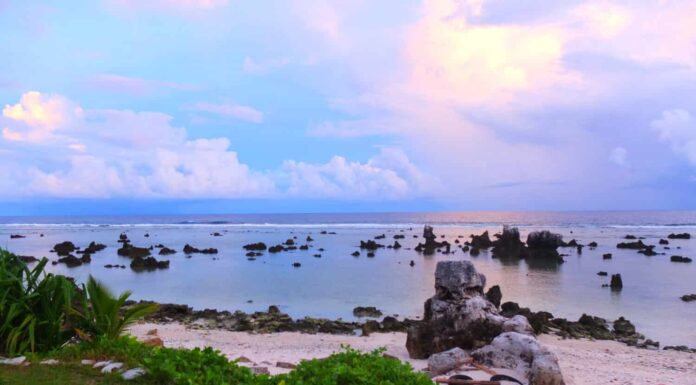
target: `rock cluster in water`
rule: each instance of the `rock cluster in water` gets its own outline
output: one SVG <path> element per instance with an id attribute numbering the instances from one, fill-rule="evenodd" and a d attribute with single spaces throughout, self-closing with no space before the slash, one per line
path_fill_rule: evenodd
<path id="1" fill-rule="evenodd" d="M 408 329 L 406 348 L 412 358 L 427 358 L 433 355 L 453 349 L 462 349 L 477 361 L 486 365 L 517 370 L 525 374 L 530 383 L 549 385 L 564 385 L 562 374 L 556 358 L 550 351 L 539 344 L 534 335 L 534 330 L 526 318 L 520 315 L 509 317 L 501 315 L 495 305 L 486 299 L 483 293 L 486 282 L 485 276 L 477 272 L 472 263 L 468 261 L 444 261 L 437 264 L 435 275 L 435 286 L 436 294 L 425 302 L 423 320 Z"/>

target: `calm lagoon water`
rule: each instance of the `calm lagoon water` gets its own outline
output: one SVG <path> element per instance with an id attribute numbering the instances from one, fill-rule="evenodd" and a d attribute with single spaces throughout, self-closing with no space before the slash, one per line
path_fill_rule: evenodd
<path id="1" fill-rule="evenodd" d="M 69 269 L 63 265 L 49 266 L 49 270 L 84 280 L 91 274 L 107 283 L 114 291 L 133 290 L 133 298 L 188 304 L 194 307 L 249 311 L 262 310 L 273 304 L 295 317 L 309 316 L 351 319 L 354 306 L 376 306 L 388 314 L 414 318 L 422 314 L 422 304 L 433 292 L 433 274 L 437 261 L 449 259 L 470 259 L 487 277 L 489 285 L 501 285 L 504 300 L 516 301 L 535 310 L 547 310 L 558 316 L 576 319 L 584 312 L 613 320 L 622 315 L 633 321 L 641 332 L 665 345 L 682 344 L 696 347 L 696 303 L 684 303 L 679 297 L 696 291 L 696 263 L 686 264 L 669 262 L 670 255 L 696 256 L 696 240 L 671 240 L 666 255 L 648 257 L 631 250 L 618 250 L 615 245 L 627 234 L 645 238 L 644 243 L 652 244 L 674 232 L 689 232 L 696 236 L 696 212 L 597 212 L 531 213 L 479 212 L 475 213 L 363 214 L 312 214 L 104 217 L 0 217 L 0 245 L 18 254 L 57 259 L 50 251 L 55 243 L 68 240 L 83 248 L 91 241 L 107 244 L 107 249 L 93 255 L 91 264 Z M 430 224 L 451 243 L 458 237 L 487 231 L 499 232 L 504 224 L 518 226 L 524 239 L 529 231 L 546 229 L 563 234 L 565 240 L 575 239 L 584 244 L 595 240 L 600 247 L 577 254 L 573 248 L 561 249 L 567 256 L 563 265 L 525 262 L 503 263 L 486 252 L 475 258 L 461 252 L 425 257 L 411 250 L 419 242 L 423 224 Z M 129 260 L 116 254 L 118 235 L 124 231 L 135 246 L 148 246 L 160 243 L 178 250 L 177 254 L 160 258 L 172 261 L 168 270 L 136 273 L 128 269 L 105 269 L 104 264 L 128 264 Z M 248 262 L 243 244 L 262 241 L 270 246 L 295 236 L 301 245 L 309 234 L 314 238 L 313 248 L 265 255 Z M 350 256 L 360 242 L 380 234 L 386 234 L 385 244 L 393 242 L 393 234 L 404 234 L 401 250 L 379 249 L 374 258 Z M 617 293 L 601 287 L 609 278 L 596 276 L 598 271 L 622 274 L 625 289 Z M 186 242 L 198 248 L 216 247 L 219 255 L 194 255 L 189 260 L 181 251 Z M 325 248 L 321 258 L 313 257 L 318 248 Z M 613 253 L 613 260 L 602 260 L 603 253 Z M 9 239 L 10 234 L 26 235 L 25 239 Z M 301 268 L 292 268 L 292 262 L 301 262 Z M 210 235 L 214 232 L 223 233 L 219 238 Z M 337 233 L 321 235 L 322 230 Z"/>

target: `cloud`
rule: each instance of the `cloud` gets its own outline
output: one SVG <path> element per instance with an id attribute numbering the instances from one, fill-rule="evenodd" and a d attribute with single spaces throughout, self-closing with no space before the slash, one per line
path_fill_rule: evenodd
<path id="1" fill-rule="evenodd" d="M 628 153 L 626 149 L 622 147 L 616 147 L 611 150 L 609 160 L 618 165 L 623 167 L 627 166 L 627 157 Z"/>
<path id="2" fill-rule="evenodd" d="M 365 163 L 356 162 L 337 156 L 324 165 L 293 160 L 285 161 L 277 170 L 257 171 L 240 161 L 228 138 L 190 138 L 186 129 L 172 125 L 172 116 L 163 113 L 108 109 L 83 109 L 63 96 L 29 92 L 21 96 L 19 103 L 6 106 L 4 111 L 7 133 L 0 141 L 0 154 L 8 153 L 0 167 L 0 174 L 6 182 L 17 188 L 0 191 L 3 197 L 125 198 L 191 199 L 196 198 L 298 198 L 315 197 L 372 200 L 378 197 L 393 199 L 430 195 L 436 191 L 437 181 L 421 172 L 400 149 L 382 147 L 378 154 Z"/>
<path id="3" fill-rule="evenodd" d="M 190 91 L 200 90 L 200 87 L 194 85 L 144 79 L 135 77 L 131 77 L 113 74 L 99 74 L 92 77 L 88 80 L 88 84 L 92 87 L 101 91 L 123 93 L 139 96 L 165 90 Z"/>
<path id="4" fill-rule="evenodd" d="M 195 111 L 213 114 L 225 117 L 229 117 L 254 123 L 262 123 L 264 119 L 264 115 L 262 112 L 251 107 L 229 102 L 225 103 L 217 103 L 219 104 L 204 102 L 200 102 L 195 104 L 191 109 Z"/>
<path id="5" fill-rule="evenodd" d="M 108 6 L 118 8 L 130 10 L 156 9 L 166 10 L 170 9 L 185 10 L 212 10 L 216 8 L 227 6 L 229 4 L 229 0 L 104 0 Z"/>
<path id="6" fill-rule="evenodd" d="M 2 115 L 5 121 L 14 128 L 4 127 L 2 131 L 4 139 L 14 141 L 24 141 L 37 142 L 49 139 L 71 122 L 82 117 L 83 113 L 82 109 L 65 98 L 58 95 L 45 95 L 35 91 L 31 91 L 22 95 L 19 103 L 12 105 L 5 105 L 2 111 Z"/>
<path id="7" fill-rule="evenodd" d="M 3 169 L 18 190 L 4 193 L 25 196 L 82 197 L 100 198 L 115 197 L 140 198 L 182 198 L 211 197 L 220 198 L 263 197 L 275 194 L 274 182 L 267 176 L 253 171 L 239 160 L 236 152 L 231 150 L 229 140 L 225 138 L 205 139 L 189 139 L 185 129 L 173 126 L 171 116 L 155 112 L 136 112 L 125 110 L 83 110 L 73 102 L 62 96 L 29 92 L 21 96 L 19 104 L 6 106 L 3 113 L 9 126 L 3 133 L 5 141 L 0 141 L 0 148 L 17 149 L 18 157 L 6 159 Z M 17 148 L 17 138 L 26 144 Z"/>
<path id="8" fill-rule="evenodd" d="M 290 181 L 286 192 L 291 196 L 297 196 L 313 198 L 328 198 L 351 199 L 360 198 L 373 200 L 411 198 L 431 194 L 439 188 L 439 183 L 436 179 L 423 174 L 407 157 L 401 150 L 394 148 L 382 148 L 379 154 L 364 163 L 352 162 L 341 156 L 335 156 L 326 163 L 320 164 L 300 162 L 292 160 L 284 162 L 282 171 Z"/>
<path id="9" fill-rule="evenodd" d="M 651 127 L 658 132 L 660 139 L 669 144 L 674 152 L 686 158 L 692 166 L 696 166 L 696 120 L 688 111 L 681 109 L 665 110 L 659 119 L 652 121 Z"/>

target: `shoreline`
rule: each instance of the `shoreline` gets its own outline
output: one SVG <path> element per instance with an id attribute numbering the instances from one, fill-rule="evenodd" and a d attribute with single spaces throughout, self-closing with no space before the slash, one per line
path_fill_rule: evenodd
<path id="1" fill-rule="evenodd" d="M 302 360 L 323 358 L 341 349 L 341 345 L 349 345 L 357 350 L 368 351 L 384 347 L 388 355 L 411 364 L 415 370 L 422 370 L 427 367 L 427 360 L 416 360 L 409 357 L 405 347 L 406 332 L 376 333 L 366 337 L 351 335 L 340 335 L 320 333 L 310 334 L 296 332 L 262 333 L 237 332 L 218 329 L 194 329 L 180 323 L 161 324 L 144 322 L 132 326 L 128 331 L 137 339 L 146 340 L 156 337 L 167 347 L 191 348 L 209 346 L 219 350 L 230 359 L 242 359 L 241 365 L 266 368 L 270 373 L 284 373 Z M 567 385 L 627 384 L 649 384 L 682 385 L 693 384 L 693 375 L 696 371 L 696 353 L 641 349 L 625 345 L 615 341 L 592 341 L 585 339 L 562 339 L 553 335 L 543 334 L 538 336 L 542 344 L 550 349 L 558 358 Z"/>

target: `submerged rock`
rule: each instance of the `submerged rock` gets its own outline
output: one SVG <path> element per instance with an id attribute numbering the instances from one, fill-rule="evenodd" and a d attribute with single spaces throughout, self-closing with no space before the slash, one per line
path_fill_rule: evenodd
<path id="1" fill-rule="evenodd" d="M 692 261 L 692 259 L 688 257 L 679 256 L 675 255 L 676 256 L 671 256 L 670 260 L 671 262 L 686 263 L 691 263 Z"/>
<path id="2" fill-rule="evenodd" d="M 124 257 L 134 258 L 138 257 L 142 258 L 146 257 L 150 255 L 150 250 L 147 248 L 138 247 L 134 246 L 129 243 L 124 243 L 122 247 L 117 250 L 117 254 L 120 256 L 126 256 Z"/>
<path id="3" fill-rule="evenodd" d="M 681 300 L 685 302 L 689 302 L 696 301 L 696 294 L 687 294 L 689 295 L 684 295 L 680 297 Z"/>
<path id="4" fill-rule="evenodd" d="M 165 269 L 169 267 L 169 260 L 162 260 L 158 261 L 153 257 L 142 257 L 138 256 L 133 258 L 130 265 L 131 269 L 135 271 L 140 271 L 161 269 Z"/>
<path id="5" fill-rule="evenodd" d="M 68 241 L 64 241 L 64 242 L 54 245 L 53 249 L 57 254 L 59 256 L 67 256 L 71 253 L 77 250 L 77 248 L 72 242 Z"/>
<path id="6" fill-rule="evenodd" d="M 253 243 L 244 245 L 243 247 L 245 250 L 252 251 L 263 251 L 267 249 L 267 247 L 265 243 L 261 242 L 256 242 L 258 243 Z"/>
<path id="7" fill-rule="evenodd" d="M 688 233 L 683 233 L 677 234 L 673 233 L 668 235 L 668 239 L 681 239 L 686 240 L 691 238 L 691 235 Z"/>

